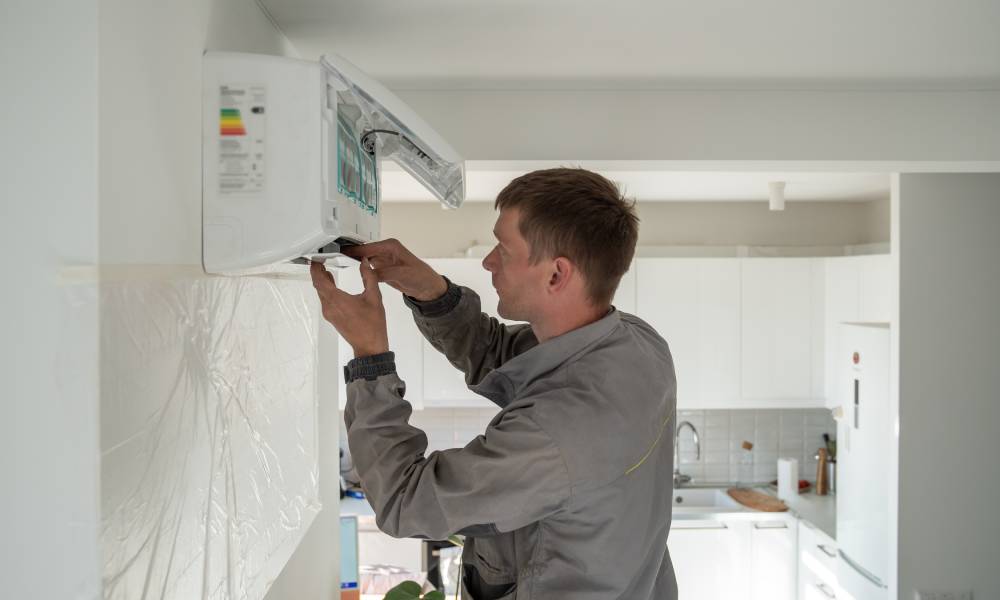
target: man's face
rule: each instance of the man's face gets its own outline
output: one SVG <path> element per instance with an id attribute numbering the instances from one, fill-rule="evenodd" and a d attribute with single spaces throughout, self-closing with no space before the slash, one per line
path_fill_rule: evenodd
<path id="1" fill-rule="evenodd" d="M 519 211 L 516 207 L 501 210 L 493 231 L 498 243 L 483 261 L 484 268 L 492 274 L 492 283 L 498 294 L 499 302 L 497 310 L 500 316 L 506 319 L 520 321 L 531 321 L 539 302 L 543 301 L 545 288 L 550 276 L 546 260 L 541 260 L 533 266 L 530 261 L 531 251 L 527 241 L 522 237 L 519 228 Z"/>

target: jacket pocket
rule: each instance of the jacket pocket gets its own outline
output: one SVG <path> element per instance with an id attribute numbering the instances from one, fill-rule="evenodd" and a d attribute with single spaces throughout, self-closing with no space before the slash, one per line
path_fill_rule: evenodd
<path id="1" fill-rule="evenodd" d="M 462 594 L 463 600 L 515 600 L 517 586 L 516 582 L 489 583 L 484 580 L 475 565 L 464 564 L 462 574 Z"/>

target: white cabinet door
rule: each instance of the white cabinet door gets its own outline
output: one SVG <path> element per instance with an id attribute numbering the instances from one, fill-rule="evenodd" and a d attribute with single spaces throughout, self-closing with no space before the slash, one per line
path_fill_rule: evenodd
<path id="1" fill-rule="evenodd" d="M 496 407 L 492 402 L 472 392 L 465 383 L 464 375 L 424 339 L 422 343 L 423 365 L 423 400 L 425 406 L 444 407 Z M 483 312 L 496 317 L 498 297 L 492 285 L 491 274 L 483 268 L 480 259 L 458 258 L 456 259 L 432 259 L 427 261 L 436 271 L 449 278 L 453 283 L 470 288 L 479 295 Z M 501 319 L 505 324 L 512 322 Z"/>
<path id="2" fill-rule="evenodd" d="M 423 540 L 414 538 L 394 538 L 376 529 L 366 529 L 358 531 L 358 566 L 389 565 L 397 567 L 416 573 L 422 570 L 422 562 Z"/>
<path id="3" fill-rule="evenodd" d="M 632 314 L 636 314 L 636 297 L 637 273 L 636 262 L 633 262 L 629 270 L 623 276 L 617 289 L 612 303 L 619 311 Z"/>
<path id="4" fill-rule="evenodd" d="M 423 408 L 422 394 L 423 390 L 423 338 L 416 326 L 410 310 L 403 302 L 402 294 L 385 284 L 380 284 L 386 315 L 390 351 L 394 351 L 397 373 L 406 385 L 405 399 L 417 410 Z M 359 293 L 363 288 L 358 269 L 350 267 L 336 272 L 335 276 L 339 287 L 353 294 Z M 344 390 L 343 366 L 353 358 L 353 350 L 345 340 L 338 338 L 339 365 L 333 365 L 337 370 L 340 389 Z M 346 402 L 346 394 L 342 392 L 339 396 L 340 409 L 344 409 Z"/>
<path id="5" fill-rule="evenodd" d="M 824 357 L 825 369 L 825 385 L 824 394 L 827 407 L 832 408 L 842 404 L 843 384 L 839 366 L 840 339 L 844 322 L 854 322 L 860 319 L 860 278 L 859 257 L 833 257 L 825 260 L 825 283 L 824 287 L 825 303 L 824 327 L 825 331 Z"/>
<path id="6" fill-rule="evenodd" d="M 860 285 L 860 320 L 867 322 L 889 322 L 891 317 L 890 278 L 891 267 L 890 256 L 886 254 L 860 257 L 859 263 L 860 271 L 859 275 Z"/>
<path id="7" fill-rule="evenodd" d="M 740 259 L 710 258 L 643 258 L 636 261 L 636 313 L 657 330 L 670 346 L 678 383 L 677 408 L 733 408 L 739 406 L 740 386 Z"/>
<path id="8" fill-rule="evenodd" d="M 674 521 L 668 539 L 668 546 L 678 585 L 678 600 L 708 600 L 745 598 L 749 580 L 747 555 L 749 546 L 745 529 L 738 524 L 719 521 L 692 521 L 682 522 Z"/>
<path id="9" fill-rule="evenodd" d="M 835 600 L 838 596 L 838 589 L 834 586 L 822 580 L 809 570 L 800 573 L 799 592 L 798 598 L 801 600 Z"/>
<path id="10" fill-rule="evenodd" d="M 862 322 L 888 322 L 891 317 L 891 269 L 890 254 L 877 255 L 834 257 L 825 260 L 826 272 L 824 290 L 825 313 L 824 322 L 825 341 L 824 346 L 825 380 L 824 393 L 827 407 L 831 408 L 844 404 L 847 392 L 838 366 L 841 362 L 843 323 Z"/>
<path id="11" fill-rule="evenodd" d="M 815 270 L 820 259 L 800 258 L 754 258 L 742 260 L 742 296 L 741 343 L 742 405 L 747 407 L 822 406 L 824 400 L 815 396 L 812 384 L 813 374 L 814 330 L 822 324 L 814 322 Z"/>
<path id="12" fill-rule="evenodd" d="M 752 555 L 750 596 L 752 600 L 795 600 L 797 593 L 797 535 L 794 521 L 773 521 L 769 522 L 754 522 L 751 531 Z"/>
<path id="13" fill-rule="evenodd" d="M 800 520 L 798 526 L 798 597 L 802 600 L 809 598 L 828 600 L 836 596 L 837 590 L 836 570 L 837 566 L 837 546 L 835 541 L 808 521 Z"/>

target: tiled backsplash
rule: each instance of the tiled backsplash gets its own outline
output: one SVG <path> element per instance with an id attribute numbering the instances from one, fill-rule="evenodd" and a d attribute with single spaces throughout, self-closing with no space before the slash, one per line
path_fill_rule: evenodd
<path id="1" fill-rule="evenodd" d="M 827 432 L 832 438 L 836 438 L 836 425 L 827 409 L 762 409 L 758 410 L 679 410 L 677 422 L 689 421 L 697 429 L 701 443 L 701 459 L 697 459 L 691 431 L 686 427 L 680 434 L 679 455 L 681 472 L 691 476 L 694 482 L 740 482 L 741 443 L 745 440 L 753 443 L 752 466 L 746 470 L 755 482 L 768 482 L 776 479 L 778 457 L 795 458 L 799 461 L 800 478 L 815 481 L 816 463 L 814 456 L 823 443 L 822 434 Z M 484 431 L 499 409 L 485 408 L 429 408 L 413 412 L 409 423 L 425 431 L 428 437 L 428 452 L 463 446 Z"/>
<path id="2" fill-rule="evenodd" d="M 815 453 L 823 444 L 822 434 L 828 433 L 832 439 L 836 437 L 836 423 L 827 409 L 761 409 L 757 410 L 679 410 L 677 422 L 690 421 L 698 431 L 701 444 L 701 459 L 696 459 L 696 450 L 691 431 L 686 427 L 680 432 L 679 455 L 681 472 L 691 476 L 694 482 L 738 482 L 744 479 L 740 474 L 742 441 L 753 442 L 752 467 L 747 475 L 755 482 L 769 482 L 777 479 L 777 458 L 796 458 L 799 462 L 799 478 L 815 481 L 816 471 Z"/>

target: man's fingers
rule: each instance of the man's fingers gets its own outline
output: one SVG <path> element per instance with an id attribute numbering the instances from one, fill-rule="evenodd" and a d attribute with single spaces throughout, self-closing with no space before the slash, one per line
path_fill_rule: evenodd
<path id="1" fill-rule="evenodd" d="M 367 258 L 363 258 L 360 265 L 361 275 L 364 286 L 364 295 L 370 295 L 381 300 L 381 294 L 378 283 L 379 278 L 375 271 L 371 268 L 371 264 Z"/>
<path id="2" fill-rule="evenodd" d="M 314 286 L 320 294 L 322 296 L 342 295 L 347 293 L 339 289 L 331 273 L 326 269 L 322 263 L 315 262 L 311 262 L 310 267 L 310 272 Z"/>

